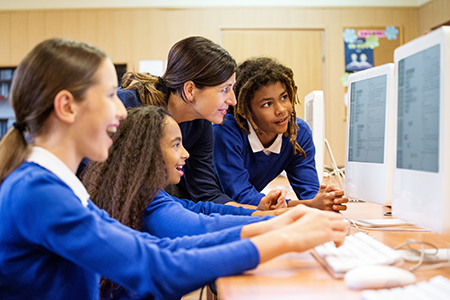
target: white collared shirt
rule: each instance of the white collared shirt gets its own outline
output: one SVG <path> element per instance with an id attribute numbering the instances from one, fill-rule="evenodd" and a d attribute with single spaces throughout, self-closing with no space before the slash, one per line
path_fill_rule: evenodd
<path id="1" fill-rule="evenodd" d="M 48 170 L 54 174 L 71 188 L 74 193 L 80 200 L 83 206 L 87 207 L 88 203 L 89 195 L 83 185 L 73 172 L 57 157 L 53 154 L 47 150 L 41 147 L 34 146 L 32 150 L 31 154 L 28 158 L 27 161 L 35 163 Z"/>
<path id="2" fill-rule="evenodd" d="M 253 152 L 255 153 L 258 152 L 263 151 L 266 155 L 270 155 L 272 153 L 279 154 L 281 150 L 282 142 L 282 134 L 278 134 L 274 142 L 267 148 L 264 147 L 259 139 L 257 134 L 253 128 L 248 120 L 247 121 L 250 132 L 249 136 L 248 134 L 248 139 Z"/>

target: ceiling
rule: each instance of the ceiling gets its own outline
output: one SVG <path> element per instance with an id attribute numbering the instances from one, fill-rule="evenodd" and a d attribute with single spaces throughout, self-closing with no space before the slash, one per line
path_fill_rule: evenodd
<path id="1" fill-rule="evenodd" d="M 418 7 L 431 0 L 276 0 L 229 0 L 225 1 L 213 0 L 130 0 L 126 1 L 122 0 L 67 0 L 63 1 L 59 0 L 0 0 L 0 10 L 19 10 L 42 9 L 62 9 L 97 8 L 114 8 L 137 7 L 159 7 L 172 8 L 205 7 L 302 7 L 372 7 L 376 6 L 387 7 Z"/>

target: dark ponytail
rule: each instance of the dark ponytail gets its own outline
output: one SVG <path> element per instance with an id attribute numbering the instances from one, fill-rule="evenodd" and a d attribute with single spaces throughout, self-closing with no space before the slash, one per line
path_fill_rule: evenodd
<path id="1" fill-rule="evenodd" d="M 224 48 L 208 39 L 200 36 L 192 36 L 184 39 L 173 45 L 169 52 L 168 58 L 167 69 L 162 77 L 156 77 L 149 74 L 129 72 L 124 75 L 121 87 L 125 89 L 137 89 L 142 105 L 167 106 L 169 94 L 174 93 L 181 97 L 186 102 L 187 98 L 184 93 L 184 84 L 189 81 L 193 81 L 197 88 L 216 86 L 226 82 L 236 71 L 237 65 L 234 59 Z"/>

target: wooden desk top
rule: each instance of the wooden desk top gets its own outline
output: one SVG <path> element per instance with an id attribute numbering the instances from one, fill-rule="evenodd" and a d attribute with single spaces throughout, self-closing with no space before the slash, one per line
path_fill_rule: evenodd
<path id="1" fill-rule="evenodd" d="M 315 259 L 308 251 L 303 253 L 289 253 L 262 264 L 257 268 L 242 275 L 229 277 L 219 278 L 216 283 L 220 300 L 257 299 L 255 300 L 280 299 L 361 299 L 360 291 L 354 291 L 347 288 L 343 279 L 334 279 Z M 368 233 L 392 248 L 410 239 L 430 242 L 441 248 L 450 248 L 450 235 L 440 235 L 430 232 L 386 231 L 372 231 Z M 370 203 L 349 203 L 347 211 L 343 212 L 344 217 L 348 219 L 370 219 L 391 218 L 383 216 L 385 211 L 391 211 L 387 207 Z M 431 270 L 418 270 L 414 272 L 418 281 L 427 280 L 439 274 L 450 278 L 450 267 Z M 406 269 L 414 263 L 405 262 L 401 267 Z M 359 230 L 352 228 L 350 232 L 354 234 Z"/>

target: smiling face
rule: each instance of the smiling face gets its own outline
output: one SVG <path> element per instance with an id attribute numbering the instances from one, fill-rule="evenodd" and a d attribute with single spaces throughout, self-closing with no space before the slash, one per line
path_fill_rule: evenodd
<path id="1" fill-rule="evenodd" d="M 192 102 L 193 104 L 193 108 L 199 116 L 201 118 L 206 119 L 211 122 L 217 124 L 221 124 L 229 106 L 229 105 L 236 106 L 236 98 L 233 89 L 235 82 L 235 74 L 233 74 L 227 81 L 222 84 L 213 87 L 195 88 L 193 93 L 194 95 Z"/>
<path id="2" fill-rule="evenodd" d="M 165 132 L 164 137 L 160 140 L 160 145 L 163 156 L 167 170 L 168 174 L 168 184 L 177 184 L 183 174 L 182 168 L 185 164 L 186 159 L 189 157 L 189 154 L 183 146 L 182 143 L 182 137 L 180 129 L 178 125 L 174 119 L 170 117 L 166 117 L 165 122 Z"/>
<path id="3" fill-rule="evenodd" d="M 107 132 L 115 132 L 120 120 L 125 118 L 127 114 L 126 110 L 116 93 L 117 87 L 117 76 L 113 65 L 110 59 L 105 59 L 100 65 L 95 75 L 96 83 L 87 90 L 83 100 L 77 103 L 79 110 L 76 119 L 79 128 L 77 128 L 76 148 L 77 154 L 80 160 L 85 157 L 95 161 L 103 161 L 107 159 L 109 149 L 112 144 L 112 141 Z"/>
<path id="4" fill-rule="evenodd" d="M 292 105 L 284 84 L 277 82 L 260 88 L 256 91 L 251 101 L 250 106 L 253 120 L 263 134 L 258 136 L 261 142 L 265 147 L 269 147 L 272 143 L 278 134 L 281 134 L 287 131 L 289 118 L 292 112 Z"/>

